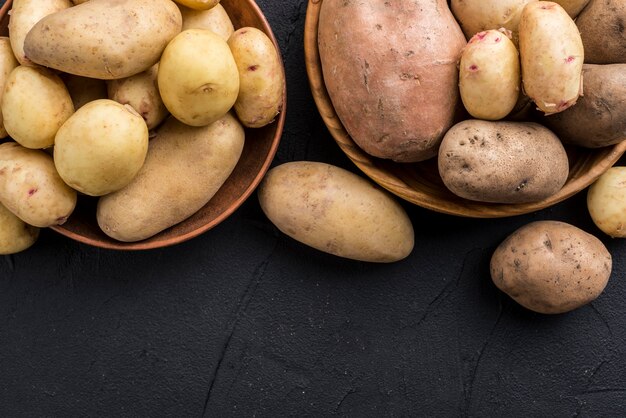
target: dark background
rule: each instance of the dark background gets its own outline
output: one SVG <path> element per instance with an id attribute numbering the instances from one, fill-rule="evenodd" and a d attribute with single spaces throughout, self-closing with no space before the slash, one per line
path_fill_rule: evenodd
<path id="1" fill-rule="evenodd" d="M 229 416 L 258 417 L 297 416 L 524 416 L 529 417 L 626 416 L 626 326 L 625 242 L 604 237 L 588 217 L 584 192 L 565 202 L 538 213 L 506 219 L 484 220 L 454 218 L 404 204 L 415 226 L 416 248 L 406 260 L 386 266 L 345 260 L 314 251 L 279 233 L 262 214 L 255 195 L 228 220 L 202 236 L 175 247 L 137 253 L 116 252 L 87 247 L 45 230 L 36 246 L 19 255 L 0 257 L 0 417 L 140 416 L 145 417 Z M 603 295 L 594 303 L 567 314 L 549 317 L 524 310 L 492 286 L 488 265 L 493 250 L 506 236 L 525 223 L 544 218 L 569 222 L 602 238 L 614 257 L 612 277 Z M 308 88 L 303 55 L 303 30 L 306 0 L 258 0 L 280 43 L 287 70 L 288 94 L 287 126 L 274 165 L 294 160 L 325 161 L 356 171 L 332 140 L 319 117 Z"/>

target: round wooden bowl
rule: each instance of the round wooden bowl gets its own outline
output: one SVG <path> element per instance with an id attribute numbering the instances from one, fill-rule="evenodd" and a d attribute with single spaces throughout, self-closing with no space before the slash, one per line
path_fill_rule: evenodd
<path id="1" fill-rule="evenodd" d="M 320 9 L 323 0 L 309 0 L 305 21 L 304 42 L 306 68 L 313 97 L 323 120 L 335 140 L 343 151 L 358 168 L 375 182 L 399 197 L 419 206 L 442 213 L 466 217 L 483 218 L 505 217 L 533 212 L 548 207 L 564 200 L 587 187 L 616 162 L 626 150 L 626 140 L 614 146 L 598 149 L 584 149 L 576 147 L 566 147 L 570 165 L 569 176 L 565 185 L 557 194 L 538 202 L 522 204 L 494 204 L 471 201 L 456 196 L 446 188 L 439 175 L 436 158 L 424 162 L 408 164 L 379 159 L 371 156 L 362 151 L 349 135 L 335 111 L 324 83 L 318 47 L 318 30 Z"/>
<path id="2" fill-rule="evenodd" d="M 158 248 L 177 244 L 195 237 L 214 227 L 231 215 L 254 191 L 269 168 L 278 147 L 284 126 L 286 106 L 286 88 L 283 92 L 283 109 L 275 121 L 268 126 L 258 129 L 246 129 L 245 145 L 241 157 L 232 174 L 214 197 L 202 208 L 188 219 L 148 239 L 132 243 L 119 242 L 107 236 L 100 229 L 95 218 L 97 199 L 81 196 L 75 211 L 64 225 L 51 227 L 58 233 L 80 242 L 102 248 L 122 250 L 141 250 Z M 226 9 L 235 27 L 252 26 L 264 31 L 274 43 L 279 52 L 278 45 L 271 29 L 262 12 L 253 0 L 223 0 L 219 3 Z M 13 0 L 7 0 L 0 10 L 0 35 L 8 36 L 9 11 Z"/>

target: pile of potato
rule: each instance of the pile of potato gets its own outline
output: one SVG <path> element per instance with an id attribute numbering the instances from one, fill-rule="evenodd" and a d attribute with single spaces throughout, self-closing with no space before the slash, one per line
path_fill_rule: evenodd
<path id="1" fill-rule="evenodd" d="M 72 215 L 79 193 L 98 197 L 97 223 L 109 237 L 128 242 L 145 239 L 187 218 L 204 206 L 225 182 L 239 160 L 244 144 L 245 128 L 260 128 L 272 122 L 281 110 L 285 80 L 278 52 L 270 39 L 259 29 L 248 27 L 236 29 L 218 0 L 139 0 L 14 0 L 10 15 L 9 38 L 0 38 L 0 134 L 13 140 L 0 144 L 0 255 L 27 249 L 37 238 L 39 228 L 62 224 Z"/>

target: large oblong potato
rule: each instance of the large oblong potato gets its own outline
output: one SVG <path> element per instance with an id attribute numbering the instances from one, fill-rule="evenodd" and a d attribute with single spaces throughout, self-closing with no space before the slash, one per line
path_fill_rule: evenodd
<path id="1" fill-rule="evenodd" d="M 74 112 L 74 107 L 70 94 L 61 79 L 51 71 L 43 67 L 20 66 L 12 71 L 7 79 L 1 103 L 4 127 L 12 138 L 24 147 L 36 149 L 46 148 L 53 145 L 55 136 L 60 127 Z"/>
<path id="2" fill-rule="evenodd" d="M 607 64 L 626 63 L 626 2 L 622 0 L 592 0 L 577 18 L 576 23 L 580 31 L 585 51 L 585 62 L 593 64 Z"/>
<path id="3" fill-rule="evenodd" d="M 491 259 L 490 268 L 491 276 L 495 285 L 521 305 L 536 312 L 547 314 L 555 314 L 567 312 L 582 306 L 596 299 L 603 291 L 610 277 L 612 268 L 612 259 L 610 253 L 599 239 L 576 227 L 563 222 L 551 221 L 537 221 L 523 226 L 508 237 L 497 247 Z"/>
<path id="4" fill-rule="evenodd" d="M 204 29 L 212 31 L 227 41 L 234 32 L 234 26 L 229 16 L 221 4 L 216 4 L 214 7 L 208 10 L 197 10 L 188 8 L 184 6 L 179 6 L 182 17 L 182 30 L 184 31 L 190 29 Z"/>
<path id="5" fill-rule="evenodd" d="M 27 149 L 14 142 L 0 143 L 0 203 L 25 222 L 31 225 L 42 228 L 65 223 L 75 208 L 77 197 L 77 192 L 66 185 L 56 171 L 52 157 L 40 150 Z"/>
<path id="6" fill-rule="evenodd" d="M 227 42 L 231 50 L 239 72 L 240 87 L 238 96 L 234 106 L 237 116 L 244 126 L 255 128 L 259 128 L 271 123 L 282 109 L 285 78 L 281 64 L 281 60 L 274 44 L 266 34 L 257 28 L 245 27 L 236 30 Z"/>
<path id="7" fill-rule="evenodd" d="M 97 79 L 114 79 L 127 77 L 146 70 L 158 62 L 161 55 L 168 42 L 181 31 L 182 18 L 178 7 L 170 0 L 92 0 L 81 5 L 69 8 L 48 16 L 39 21 L 26 36 L 24 47 L 27 56 L 35 63 L 73 74 Z"/>
<path id="8" fill-rule="evenodd" d="M 19 64 L 15 57 L 11 47 L 10 42 L 8 37 L 0 37 L 0 104 L 6 83 L 10 74 Z M 0 112 L 0 138 L 4 138 L 8 136 L 5 128 L 1 111 Z"/>
<path id="9" fill-rule="evenodd" d="M 449 129 L 440 147 L 438 165 L 441 178 L 448 189 L 460 197 L 477 201 L 496 203 L 523 203 L 539 201 L 554 194 L 562 188 L 568 178 L 569 168 L 567 155 L 560 141 L 550 130 L 536 123 L 524 122 L 493 122 L 477 120 L 466 120 Z"/>
<path id="10" fill-rule="evenodd" d="M 259 187 L 258 196 L 261 207 L 266 215 L 278 229 L 294 239 L 321 251 L 351 259 L 373 262 L 393 262 L 403 259 L 411 253 L 414 243 L 414 232 L 411 222 L 403 208 L 385 192 L 358 176 L 346 170 L 324 163 L 300 161 L 283 164 L 270 170 Z"/>
<path id="11" fill-rule="evenodd" d="M 32 246 L 36 241 L 39 235 L 39 228 L 31 226 L 27 224 L 11 212 L 3 205 L 0 202 L 0 255 L 4 255 L 13 254 L 24 250 Z"/>
<path id="12" fill-rule="evenodd" d="M 210 200 L 229 177 L 240 158 L 244 143 L 245 132 L 242 126 L 232 114 L 228 113 L 217 121 L 205 127 L 192 127 L 183 124 L 172 117 L 168 118 L 156 132 L 156 137 L 150 141 L 148 154 L 144 165 L 133 181 L 127 187 L 99 199 L 97 210 L 97 220 L 100 227 L 108 236 L 121 241 L 132 242 L 148 238 L 184 220 L 199 210 Z"/>

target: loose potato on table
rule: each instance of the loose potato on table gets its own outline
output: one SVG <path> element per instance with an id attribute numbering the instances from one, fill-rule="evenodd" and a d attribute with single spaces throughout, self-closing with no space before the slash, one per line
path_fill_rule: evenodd
<path id="1" fill-rule="evenodd" d="M 11 212 L 3 205 L 0 202 L 0 255 L 4 255 L 13 254 L 25 250 L 35 243 L 39 235 L 39 228 L 28 225 Z"/>
<path id="2" fill-rule="evenodd" d="M 587 196 L 587 204 L 590 215 L 597 227 L 605 233 L 612 237 L 626 238 L 626 167 L 612 167 L 599 177 L 593 185 L 589 188 Z"/>
<path id="3" fill-rule="evenodd" d="M 466 120 L 452 127 L 445 136 L 439 151 L 438 167 L 440 175 L 445 185 L 456 195 L 470 200 L 495 203 L 523 203 L 539 201 L 558 192 L 566 182 L 569 171 L 567 155 L 559 139 L 548 129 L 536 123 L 524 122 L 494 122 L 475 120 Z"/>
<path id="4" fill-rule="evenodd" d="M 612 265 L 611 255 L 599 239 L 574 226 L 562 222 L 552 221 L 537 221 L 518 229 L 499 245 L 492 256 L 490 269 L 493 282 L 501 290 L 527 309 L 546 314 L 554 314 L 567 312 L 582 306 L 594 300 L 602 293 L 611 275 Z"/>
<path id="5" fill-rule="evenodd" d="M 585 51 L 585 62 L 593 64 L 605 64 L 626 63 L 626 2 L 622 0 L 591 0 L 585 9 L 581 12 L 576 21 L 577 26 L 580 31 Z"/>
<path id="6" fill-rule="evenodd" d="M 0 104 L 6 83 L 10 74 L 19 64 L 14 55 L 8 37 L 0 37 Z M 0 139 L 9 136 L 5 129 L 1 111 L 0 112 Z"/>
<path id="7" fill-rule="evenodd" d="M 393 262 L 403 259 L 411 253 L 414 243 L 413 227 L 404 209 L 387 194 L 360 177 L 341 168 L 322 163 L 300 161 L 283 164 L 270 170 L 261 184 L 258 193 L 259 201 L 264 212 L 277 228 L 294 239 L 324 252 L 351 259 L 374 262 Z"/>
<path id="8" fill-rule="evenodd" d="M 196 10 L 181 6 L 180 7 L 182 18 L 182 30 L 184 31 L 190 29 L 203 29 L 210 30 L 218 35 L 227 41 L 234 31 L 234 26 L 227 13 L 221 4 L 217 4 L 212 8 L 208 10 Z"/>

